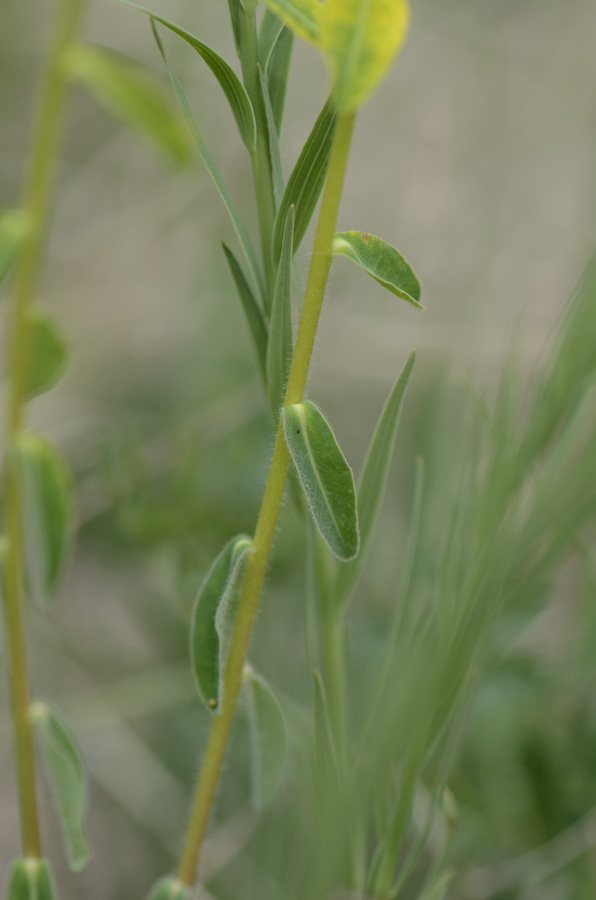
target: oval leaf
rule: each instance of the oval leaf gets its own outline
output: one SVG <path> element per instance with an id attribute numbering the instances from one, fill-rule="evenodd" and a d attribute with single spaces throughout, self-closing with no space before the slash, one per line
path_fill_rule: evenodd
<path id="1" fill-rule="evenodd" d="M 177 164 L 183 164 L 191 158 L 190 136 L 183 122 L 173 107 L 166 91 L 145 68 L 113 52 L 81 43 L 72 47 L 68 52 L 65 63 L 71 77 L 83 83 L 99 102 L 148 140 L 167 158 Z"/>
<path id="2" fill-rule="evenodd" d="M 27 312 L 29 335 L 27 391 L 29 397 L 40 395 L 55 385 L 65 370 L 68 356 L 67 345 L 54 320 L 42 307 L 32 306 Z"/>
<path id="3" fill-rule="evenodd" d="M 191 896 L 191 889 L 173 877 L 166 877 L 158 882 L 150 892 L 147 900 L 190 900 Z"/>
<path id="4" fill-rule="evenodd" d="M 233 620 L 231 599 L 236 578 L 243 558 L 252 545 L 251 539 L 243 535 L 234 538 L 226 545 L 210 569 L 198 593 L 193 610 L 191 628 L 191 657 L 192 667 L 199 693 L 208 709 L 215 712 L 222 700 L 222 683 L 225 666 L 225 657 Z"/>
<path id="5" fill-rule="evenodd" d="M 321 36 L 321 19 L 323 15 L 323 9 L 319 0 L 265 0 L 267 7 L 281 19 L 295 34 L 312 43 L 318 44 Z"/>
<path id="6" fill-rule="evenodd" d="M 279 703 L 267 682 L 247 667 L 244 677 L 250 726 L 252 753 L 252 798 L 256 809 L 260 810 L 273 800 L 279 789 L 282 780 L 286 756 L 286 729 L 284 716 Z"/>
<path id="7" fill-rule="evenodd" d="M 358 557 L 339 569 L 336 586 L 336 601 L 342 607 L 348 599 L 356 582 L 370 545 L 383 496 L 391 461 L 393 456 L 399 420 L 405 394 L 415 361 L 415 353 L 413 351 L 396 382 L 383 409 L 367 452 L 358 486 L 358 506 L 361 549 Z"/>
<path id="8" fill-rule="evenodd" d="M 30 222 L 27 212 L 17 209 L 12 210 L 6 210 L 0 213 L 0 285 L 11 267 L 16 256 L 29 232 Z"/>
<path id="9" fill-rule="evenodd" d="M 14 454 L 20 480 L 23 486 L 25 505 L 25 529 L 27 549 L 27 564 L 28 583 L 36 600 L 46 601 L 55 592 L 65 559 L 68 543 L 68 537 L 74 510 L 74 493 L 70 474 L 58 450 L 43 436 L 32 433 L 21 433 L 14 444 Z"/>
<path id="10" fill-rule="evenodd" d="M 267 372 L 269 403 L 273 421 L 277 426 L 284 395 L 293 352 L 292 309 L 292 271 L 293 247 L 294 207 L 290 207 L 285 229 L 273 300 L 267 350 Z"/>
<path id="11" fill-rule="evenodd" d="M 45 704 L 35 703 L 31 709 L 31 716 L 40 736 L 43 751 L 49 772 L 56 804 L 63 831 L 70 868 L 79 871 L 87 862 L 91 854 L 84 830 L 84 820 L 86 804 L 86 788 L 82 758 L 76 741 L 69 728 L 54 710 Z"/>
<path id="12" fill-rule="evenodd" d="M 323 538 L 330 548 L 340 559 L 349 560 L 357 555 L 359 547 L 358 519 L 353 474 L 338 445 L 332 430 L 320 411 L 313 403 L 308 401 L 283 408 L 286 441 L 301 484 L 315 522 Z"/>
<path id="13" fill-rule="evenodd" d="M 13 863 L 9 876 L 6 900 L 54 900 L 55 894 L 52 880 L 48 863 L 44 860 L 30 858 L 28 859 L 19 859 Z"/>
<path id="14" fill-rule="evenodd" d="M 222 241 L 222 246 L 248 323 L 256 353 L 260 370 L 264 380 L 266 380 L 267 360 L 268 332 L 266 323 L 260 308 L 251 290 L 240 265 L 231 250 Z"/>
<path id="15" fill-rule="evenodd" d="M 374 235 L 359 231 L 349 231 L 335 234 L 332 251 L 337 255 L 346 256 L 360 266 L 363 270 L 391 292 L 419 308 L 423 308 L 419 302 L 421 291 L 419 282 L 410 266 L 401 254 L 392 246 Z"/>

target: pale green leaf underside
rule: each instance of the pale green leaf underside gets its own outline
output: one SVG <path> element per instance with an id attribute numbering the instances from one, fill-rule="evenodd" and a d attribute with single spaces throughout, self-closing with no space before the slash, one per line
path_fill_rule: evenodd
<path id="1" fill-rule="evenodd" d="M 285 392 L 286 384 L 293 352 L 292 311 L 292 271 L 293 249 L 294 211 L 293 205 L 289 211 L 285 228 L 272 306 L 267 353 L 267 374 L 269 402 L 273 423 L 277 424 Z"/>
<path id="2" fill-rule="evenodd" d="M 320 25 L 322 14 L 322 6 L 319 0 L 265 0 L 266 4 L 295 34 L 312 43 L 318 44 L 321 38 Z"/>
<path id="3" fill-rule="evenodd" d="M 23 243 L 29 232 L 29 218 L 24 210 L 11 209 L 0 212 L 0 285 L 8 273 Z"/>
<path id="4" fill-rule="evenodd" d="M 54 797 L 62 827 L 70 868 L 79 871 L 87 862 L 91 853 L 84 831 L 84 820 L 86 804 L 86 788 L 82 758 L 75 739 L 68 727 L 55 711 L 45 704 L 37 703 L 32 707 L 32 717 L 39 733 L 52 784 Z"/>
<path id="5" fill-rule="evenodd" d="M 183 884 L 175 878 L 171 877 L 167 877 L 159 881 L 150 892 L 147 900 L 190 900 L 191 896 L 191 889 Z"/>
<path id="6" fill-rule="evenodd" d="M 13 864 L 9 875 L 7 892 L 5 900 L 55 900 L 55 893 L 48 863 L 44 860 L 30 859 L 17 859 Z"/>
<path id="7" fill-rule="evenodd" d="M 223 675 L 229 635 L 233 621 L 231 598 L 239 568 L 243 558 L 252 545 L 250 537 L 241 535 L 228 542 L 211 567 L 198 593 L 192 615 L 190 643 L 192 669 L 200 696 L 209 710 L 215 711 L 221 703 Z"/>
<path id="8" fill-rule="evenodd" d="M 164 89 L 146 69 L 111 51 L 80 43 L 69 49 L 65 62 L 70 76 L 84 84 L 101 103 L 144 137 L 165 156 L 177 164 L 183 164 L 191 158 L 191 143 L 187 130 Z"/>
<path id="9" fill-rule="evenodd" d="M 349 560 L 357 555 L 359 547 L 358 519 L 353 474 L 338 445 L 332 430 L 320 411 L 313 403 L 307 401 L 283 408 L 286 441 L 302 487 L 315 522 L 325 542 L 340 559 Z"/>
<path id="10" fill-rule="evenodd" d="M 27 382 L 27 395 L 31 397 L 45 392 L 55 385 L 63 373 L 67 363 L 68 352 L 66 343 L 53 318 L 41 307 L 33 306 L 26 311 L 29 333 L 29 344 L 27 358 L 28 369 Z"/>
<path id="11" fill-rule="evenodd" d="M 272 801 L 277 793 L 282 780 L 286 756 L 286 729 L 284 716 L 278 701 L 268 683 L 249 669 L 245 675 L 245 681 L 252 747 L 252 796 L 255 807 L 258 811 Z"/>
<path id="12" fill-rule="evenodd" d="M 419 302 L 421 293 L 420 284 L 410 265 L 394 247 L 375 235 L 359 231 L 347 231 L 334 235 L 333 250 L 336 255 L 343 255 L 350 259 L 383 286 L 396 295 L 419 308 L 423 308 Z"/>

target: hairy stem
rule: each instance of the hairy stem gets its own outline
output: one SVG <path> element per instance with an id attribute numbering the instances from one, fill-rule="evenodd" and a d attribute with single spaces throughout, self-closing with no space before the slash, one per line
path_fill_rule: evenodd
<path id="1" fill-rule="evenodd" d="M 290 461 L 280 418 L 269 473 L 254 538 L 253 549 L 248 557 L 239 604 L 229 649 L 224 676 L 224 689 L 221 712 L 213 718 L 178 871 L 178 879 L 189 887 L 194 882 L 199 855 L 205 836 L 242 681 L 242 676 L 283 495 Z M 332 247 L 354 122 L 354 113 L 339 118 L 336 129 L 319 217 L 302 311 L 284 404 L 289 405 L 302 401 L 332 257 Z"/>
<path id="2" fill-rule="evenodd" d="M 28 361 L 28 311 L 36 292 L 43 250 L 43 241 L 50 210 L 53 182 L 67 86 L 63 65 L 64 52 L 76 34 L 82 9 L 82 0 L 60 0 L 54 36 L 45 72 L 24 195 L 24 207 L 28 217 L 30 230 L 16 265 L 14 284 L 14 295 L 9 316 L 8 337 L 9 374 L 10 378 L 6 430 L 9 447 L 22 429 L 27 387 Z M 5 611 L 12 711 L 15 736 L 17 776 L 23 850 L 26 856 L 36 858 L 41 856 L 32 728 L 29 717 L 30 696 L 25 631 L 25 619 L 22 577 L 24 560 L 22 499 L 18 477 L 9 453 L 6 463 L 5 486 L 6 529 L 7 533 Z"/>

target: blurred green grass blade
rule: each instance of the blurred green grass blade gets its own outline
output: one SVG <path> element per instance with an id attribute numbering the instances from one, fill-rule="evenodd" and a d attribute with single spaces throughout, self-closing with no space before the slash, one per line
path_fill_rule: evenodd
<path id="1" fill-rule="evenodd" d="M 335 595 L 335 601 L 340 608 L 345 605 L 355 585 L 369 549 L 383 498 L 390 465 L 393 457 L 400 416 L 406 391 L 415 361 L 416 352 L 413 352 L 397 380 L 385 404 L 368 449 L 358 487 L 358 510 L 361 547 L 359 554 L 355 559 L 339 567 Z"/>
<path id="2" fill-rule="evenodd" d="M 149 893 L 147 900 L 191 900 L 191 889 L 186 886 L 173 877 L 166 877 L 158 882 Z"/>
<path id="3" fill-rule="evenodd" d="M 287 183 L 275 221 L 272 251 L 275 262 L 279 259 L 285 224 L 290 206 L 294 205 L 296 210 L 294 238 L 294 253 L 298 248 L 310 222 L 325 181 L 336 120 L 336 113 L 328 102 L 323 108 L 301 152 Z"/>
<path id="4" fill-rule="evenodd" d="M 208 709 L 213 712 L 220 706 L 227 643 L 234 620 L 230 610 L 231 599 L 241 562 L 253 543 L 249 537 L 241 535 L 228 542 L 211 567 L 197 595 L 192 615 L 190 643 L 192 669 L 199 694 Z"/>
<path id="5" fill-rule="evenodd" d="M 268 60 L 265 70 L 268 92 L 270 99 L 272 111 L 278 137 L 281 131 L 290 65 L 291 61 L 293 44 L 293 33 L 285 27 L 278 36 Z"/>
<path id="6" fill-rule="evenodd" d="M 267 382 L 270 407 L 273 423 L 277 425 L 285 393 L 286 384 L 293 353 L 292 308 L 292 271 L 293 249 L 294 208 L 290 207 L 283 238 L 282 249 L 274 291 L 267 351 Z"/>
<path id="7" fill-rule="evenodd" d="M 267 325 L 260 308 L 247 282 L 241 267 L 231 250 L 222 241 L 222 246 L 247 320 L 255 349 L 261 374 L 265 383 L 267 378 L 267 360 L 268 332 Z"/>
<path id="8" fill-rule="evenodd" d="M 449 887 L 455 876 L 454 870 L 448 870 L 443 872 L 433 879 L 427 888 L 422 893 L 420 900 L 444 900 L 447 894 Z"/>
<path id="9" fill-rule="evenodd" d="M 1 285 L 12 266 L 14 261 L 30 230 L 29 218 L 25 210 L 15 209 L 10 209 L 0 212 L 0 283 Z"/>
<path id="10" fill-rule="evenodd" d="M 267 122 L 269 150 L 273 182 L 274 195 L 276 206 L 278 205 L 284 193 L 285 183 L 279 137 L 277 130 L 274 113 L 272 107 L 267 80 L 260 66 L 259 67 L 259 75 Z"/>
<path id="11" fill-rule="evenodd" d="M 265 0 L 267 7 L 284 21 L 289 28 L 297 35 L 310 42 L 317 43 L 320 35 L 320 20 L 322 12 L 319 0 Z"/>
<path id="12" fill-rule="evenodd" d="M 78 44 L 69 49 L 65 62 L 70 76 L 81 83 L 108 109 L 145 138 L 168 159 L 178 165 L 187 163 L 192 155 L 192 146 L 184 125 L 171 103 L 167 93 L 151 73 L 139 64 L 111 51 L 85 44 Z"/>
<path id="13" fill-rule="evenodd" d="M 264 296 L 263 283 L 255 253 L 237 208 L 211 153 L 204 140 L 197 123 L 193 115 L 181 85 L 170 63 L 154 23 L 151 19 L 153 34 L 167 69 L 184 119 L 196 143 L 200 156 L 220 195 L 226 207 L 244 253 L 253 282 L 261 301 Z"/>
<path id="14" fill-rule="evenodd" d="M 17 438 L 14 445 L 14 459 L 23 488 L 25 508 L 26 549 L 28 584 L 37 601 L 46 602 L 56 591 L 67 553 L 70 529 L 72 525 L 74 509 L 74 491 L 70 473 L 60 453 L 43 435 L 24 431 Z"/>
<path id="15" fill-rule="evenodd" d="M 228 63 L 214 50 L 185 29 L 162 16 L 142 6 L 127 0 L 118 0 L 118 2 L 144 13 L 183 39 L 200 55 L 216 77 L 227 98 L 242 138 L 248 150 L 252 153 L 256 146 L 256 122 L 253 108 L 244 86 Z"/>
<path id="16" fill-rule="evenodd" d="M 266 681 L 248 667 L 244 677 L 251 737 L 252 779 L 252 797 L 255 808 L 260 811 L 275 798 L 282 780 L 286 758 L 286 728 L 284 716 L 278 700 Z"/>
<path id="17" fill-rule="evenodd" d="M 337 255 L 342 255 L 352 260 L 380 284 L 396 295 L 419 308 L 423 308 L 419 302 L 421 293 L 420 284 L 411 267 L 400 253 L 391 245 L 374 235 L 357 231 L 349 231 L 335 234 L 333 252 Z"/>
<path id="18" fill-rule="evenodd" d="M 12 865 L 9 875 L 5 900 L 56 900 L 56 897 L 48 863 L 44 860 L 30 858 L 16 860 Z"/>
<path id="19" fill-rule="evenodd" d="M 76 741 L 69 728 L 56 711 L 46 704 L 35 703 L 30 711 L 39 734 L 44 755 L 49 771 L 54 797 L 62 827 L 70 868 L 76 872 L 84 867 L 90 857 L 91 853 L 84 831 L 84 821 L 86 805 L 86 786 L 82 758 Z"/>
<path id="20" fill-rule="evenodd" d="M 54 320 L 48 312 L 39 306 L 28 307 L 26 314 L 29 332 L 29 346 L 27 360 L 28 367 L 27 380 L 27 396 L 31 397 L 39 395 L 47 391 L 57 383 L 66 368 L 68 357 L 68 352 L 66 343 Z"/>
<path id="21" fill-rule="evenodd" d="M 283 407 L 285 435 L 289 451 L 314 520 L 323 538 L 329 547 L 340 559 L 349 560 L 356 556 L 359 546 L 358 518 L 353 473 L 341 451 L 331 428 L 318 408 L 310 400 L 303 403 Z"/>

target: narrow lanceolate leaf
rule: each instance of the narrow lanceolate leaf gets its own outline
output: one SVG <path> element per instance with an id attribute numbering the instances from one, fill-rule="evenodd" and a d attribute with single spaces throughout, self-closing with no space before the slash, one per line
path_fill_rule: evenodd
<path id="1" fill-rule="evenodd" d="M 277 125 L 269 93 L 269 88 L 266 77 L 261 67 L 259 65 L 259 75 L 266 117 L 267 125 L 269 149 L 269 154 L 272 172 L 274 195 L 276 205 L 280 202 L 285 186 L 283 170 L 281 150 Z"/>
<path id="2" fill-rule="evenodd" d="M 231 540 L 224 548 L 210 569 L 198 593 L 193 610 L 191 628 L 191 657 L 192 667 L 199 693 L 208 709 L 215 711 L 221 703 L 225 661 L 233 620 L 232 598 L 236 579 L 243 558 L 253 544 L 248 536 L 238 536 Z"/>
<path id="3" fill-rule="evenodd" d="M 274 799 L 281 784 L 286 758 L 286 730 L 284 716 L 278 701 L 267 682 L 247 667 L 244 678 L 249 718 L 252 750 L 252 791 L 253 803 L 258 811 Z"/>
<path id="4" fill-rule="evenodd" d="M 320 411 L 313 403 L 307 401 L 283 408 L 286 441 L 301 484 L 315 522 L 325 542 L 340 559 L 349 560 L 357 555 L 359 547 L 358 519 L 353 474 L 338 445 L 332 430 Z"/>
<path id="5" fill-rule="evenodd" d="M 7 891 L 4 900 L 55 900 L 55 893 L 48 863 L 44 860 L 30 858 L 26 859 L 20 859 L 14 862 L 9 875 Z"/>
<path id="6" fill-rule="evenodd" d="M 285 393 L 286 384 L 293 352 L 292 313 L 292 271 L 293 247 L 294 208 L 290 207 L 286 224 L 274 293 L 271 316 L 267 354 L 267 372 L 268 394 L 273 422 L 277 424 Z"/>
<path id="7" fill-rule="evenodd" d="M 396 382 L 383 409 L 367 452 L 358 489 L 358 507 L 361 544 L 360 552 L 356 558 L 339 569 L 335 592 L 338 605 L 343 606 L 348 599 L 355 585 L 370 546 L 383 497 L 389 470 L 394 451 L 400 416 L 405 394 L 415 361 L 415 352 L 413 352 Z"/>
<path id="8" fill-rule="evenodd" d="M 313 214 L 325 181 L 336 120 L 336 115 L 331 105 L 325 104 L 302 150 L 288 181 L 276 218 L 273 240 L 273 254 L 275 261 L 279 259 L 285 225 L 290 206 L 295 205 L 294 253 L 299 247 Z"/>
<path id="9" fill-rule="evenodd" d="M 323 14 L 323 7 L 319 0 L 266 0 L 266 4 L 270 10 L 283 20 L 286 24 L 295 34 L 312 43 L 316 44 L 320 41 L 321 21 Z"/>
<path id="10" fill-rule="evenodd" d="M 247 282 L 241 267 L 233 254 L 223 241 L 222 246 L 244 310 L 253 341 L 261 374 L 264 380 L 266 380 L 268 334 L 267 325 L 260 308 Z"/>
<path id="11" fill-rule="evenodd" d="M 147 900 L 191 900 L 191 889 L 173 877 L 166 877 L 157 883 L 150 892 Z"/>
<path id="12" fill-rule="evenodd" d="M 277 39 L 271 53 L 265 70 L 268 92 L 270 98 L 271 106 L 278 136 L 281 130 L 290 64 L 292 55 L 293 39 L 293 34 L 288 28 L 283 28 Z"/>
<path id="13" fill-rule="evenodd" d="M 25 432 L 17 437 L 14 446 L 14 460 L 23 489 L 25 504 L 25 528 L 28 584 L 37 601 L 46 601 L 55 593 L 66 556 L 74 509 L 74 494 L 71 476 L 58 450 L 43 436 L 35 433 Z"/>
<path id="14" fill-rule="evenodd" d="M 13 209 L 0 212 L 0 285 L 9 271 L 29 231 L 29 218 L 23 210 Z"/>
<path id="15" fill-rule="evenodd" d="M 62 827 L 70 868 L 78 871 L 87 863 L 91 852 L 84 832 L 84 821 L 86 805 L 86 786 L 82 758 L 76 741 L 69 728 L 59 715 L 46 704 L 36 703 L 31 710 L 31 715 L 40 735 L 43 752 L 48 768 L 58 812 Z"/>
<path id="16" fill-rule="evenodd" d="M 145 8 L 135 3 L 119 0 L 119 1 L 148 15 L 187 42 L 205 61 L 217 79 L 226 96 L 243 140 L 249 151 L 254 150 L 256 143 L 256 122 L 253 108 L 245 88 L 229 64 L 214 50 L 185 29 L 164 17 Z"/>
<path id="17" fill-rule="evenodd" d="M 68 354 L 66 343 L 53 318 L 41 307 L 35 306 L 28 309 L 27 316 L 29 335 L 29 343 L 27 355 L 28 374 L 27 379 L 27 395 L 31 397 L 41 394 L 53 387 L 60 378 L 66 366 Z"/>
<path id="18" fill-rule="evenodd" d="M 325 0 L 323 5 L 322 26 L 318 43 L 331 67 L 334 85 L 333 100 L 338 110 L 343 113 L 357 108 L 370 96 L 385 76 L 405 38 L 409 21 L 409 8 L 407 0 Z"/>
<path id="19" fill-rule="evenodd" d="M 334 235 L 333 250 L 336 255 L 346 256 L 361 267 L 365 272 L 394 294 L 419 308 L 423 308 L 419 302 L 421 291 L 420 284 L 410 265 L 394 247 L 374 235 L 359 231 L 347 231 Z"/>
<path id="20" fill-rule="evenodd" d="M 284 27 L 284 22 L 269 9 L 265 9 L 259 30 L 258 43 L 258 56 L 261 67 L 266 70 L 270 56 Z"/>
<path id="21" fill-rule="evenodd" d="M 191 158 L 191 144 L 187 130 L 171 103 L 166 91 L 145 68 L 113 52 L 96 47 L 81 44 L 72 47 L 69 51 L 65 62 L 70 76 L 84 84 L 101 103 L 144 137 L 161 153 L 176 164 L 183 164 Z"/>

